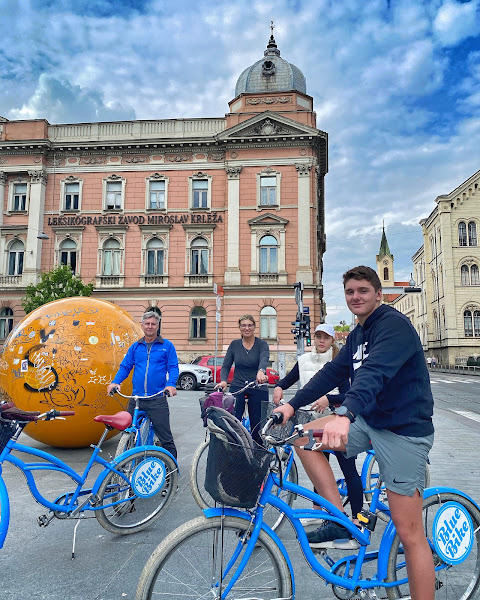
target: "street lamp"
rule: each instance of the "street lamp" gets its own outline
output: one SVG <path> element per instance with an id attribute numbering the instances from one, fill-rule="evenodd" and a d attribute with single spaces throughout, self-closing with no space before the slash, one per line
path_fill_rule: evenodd
<path id="1" fill-rule="evenodd" d="M 37 239 L 44 240 L 46 240 L 50 239 L 49 236 L 42 231 L 37 235 Z"/>

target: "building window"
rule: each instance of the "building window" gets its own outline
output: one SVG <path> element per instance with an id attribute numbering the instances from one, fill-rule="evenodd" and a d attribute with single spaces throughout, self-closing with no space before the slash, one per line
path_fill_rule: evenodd
<path id="1" fill-rule="evenodd" d="M 277 194 L 276 177 L 266 176 L 262 176 L 260 179 L 260 206 L 269 206 L 277 204 Z"/>
<path id="2" fill-rule="evenodd" d="M 121 249 L 119 241 L 115 239 L 108 239 L 103 246 L 103 260 L 102 275 L 107 276 L 115 276 L 121 274 Z"/>
<path id="3" fill-rule="evenodd" d="M 5 339 L 13 329 L 13 324 L 14 320 L 13 315 L 13 310 L 9 307 L 1 309 L 0 314 L 0 339 Z"/>
<path id="4" fill-rule="evenodd" d="M 470 285 L 470 282 L 469 269 L 467 265 L 462 265 L 461 270 L 461 285 L 465 286 Z"/>
<path id="5" fill-rule="evenodd" d="M 384 267 L 383 274 L 384 281 L 388 281 L 389 279 L 389 271 L 388 267 Z"/>
<path id="6" fill-rule="evenodd" d="M 166 207 L 165 198 L 166 184 L 165 180 L 149 180 L 149 194 L 148 209 L 153 210 L 165 209 Z"/>
<path id="7" fill-rule="evenodd" d="M 468 234 L 469 246 L 477 246 L 477 244 L 476 223 L 472 221 L 468 223 Z"/>
<path id="8" fill-rule="evenodd" d="M 65 183 L 64 188 L 64 211 L 75 211 L 79 210 L 79 204 L 80 186 L 79 182 L 75 182 L 71 183 Z"/>
<path id="9" fill-rule="evenodd" d="M 65 239 L 67 240 L 62 241 L 59 248 L 59 261 L 60 265 L 69 265 L 71 269 L 74 274 L 76 273 L 77 265 L 77 246 L 74 240 L 70 239 Z"/>
<path id="10" fill-rule="evenodd" d="M 19 240 L 15 240 L 10 246 L 8 254 L 8 275 L 20 275 L 23 273 L 24 253 L 24 246 L 23 242 Z"/>
<path id="11" fill-rule="evenodd" d="M 472 318 L 472 314 L 470 310 L 465 310 L 464 313 L 464 327 L 465 337 L 473 337 L 473 329 Z"/>
<path id="12" fill-rule="evenodd" d="M 162 240 L 158 238 L 152 238 L 147 244 L 147 275 L 164 275 L 164 244 Z"/>
<path id="13" fill-rule="evenodd" d="M 28 190 L 27 183 L 14 183 L 13 198 L 12 211 L 26 211 L 27 207 L 27 192 Z"/>
<path id="14" fill-rule="evenodd" d="M 208 180 L 201 179 L 197 179 L 192 181 L 192 208 L 208 208 Z"/>
<path id="15" fill-rule="evenodd" d="M 190 245 L 191 249 L 191 261 L 190 274 L 195 275 L 204 275 L 208 274 L 208 242 L 203 238 L 195 238 Z"/>
<path id="16" fill-rule="evenodd" d="M 190 335 L 191 339 L 206 338 L 206 310 L 202 307 L 194 307 L 191 312 L 190 321 Z"/>
<path id="17" fill-rule="evenodd" d="M 480 337 L 480 311 L 476 310 L 478 311 L 474 311 L 473 315 L 473 319 L 474 333 L 475 337 Z"/>
<path id="18" fill-rule="evenodd" d="M 270 306 L 266 306 L 261 310 L 260 315 L 260 334 L 261 338 L 268 339 L 277 339 L 277 314 L 275 309 Z"/>
<path id="19" fill-rule="evenodd" d="M 465 222 L 460 222 L 458 226 L 459 240 L 459 246 L 467 246 L 467 235 L 466 226 Z"/>
<path id="20" fill-rule="evenodd" d="M 479 269 L 478 265 L 474 264 L 471 267 L 470 273 L 471 277 L 471 285 L 480 285 L 479 270 Z"/>
<path id="21" fill-rule="evenodd" d="M 278 273 L 278 243 L 275 237 L 271 235 L 266 235 L 261 238 L 260 243 L 260 266 L 259 273 Z"/>
<path id="22" fill-rule="evenodd" d="M 109 210 L 120 210 L 122 207 L 122 182 L 107 182 L 107 186 L 106 207 Z"/>

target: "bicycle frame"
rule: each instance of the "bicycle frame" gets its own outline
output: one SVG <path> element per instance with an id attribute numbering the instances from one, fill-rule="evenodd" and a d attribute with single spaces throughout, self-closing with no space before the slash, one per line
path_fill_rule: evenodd
<path id="1" fill-rule="evenodd" d="M 255 547 L 261 529 L 265 531 L 279 547 L 287 561 L 291 574 L 292 583 L 295 589 L 294 573 L 288 554 L 278 537 L 263 521 L 263 512 L 266 504 L 270 504 L 285 514 L 294 528 L 303 553 L 311 569 L 328 583 L 353 591 L 360 588 L 365 590 L 378 587 L 394 587 L 406 582 L 405 580 L 386 583 L 388 558 L 390 549 L 396 534 L 396 528 L 391 519 L 382 535 L 379 550 L 367 552 L 372 533 L 368 530 L 361 531 L 340 511 L 325 499 L 304 487 L 284 481 L 282 489 L 292 492 L 309 500 L 320 506 L 322 510 L 308 509 L 293 509 L 278 496 L 270 494 L 274 485 L 280 485 L 277 475 L 271 472 L 266 480 L 255 509 L 250 513 L 232 508 L 213 508 L 204 510 L 205 517 L 210 518 L 225 515 L 238 517 L 251 521 L 252 527 L 242 560 L 222 594 L 222 597 L 226 597 L 239 578 Z M 316 557 L 309 545 L 305 530 L 298 519 L 313 516 L 339 523 L 348 529 L 360 545 L 358 553 L 346 556 L 335 562 L 325 551 L 321 552 L 329 568 L 322 565 Z M 372 579 L 360 579 L 363 564 L 377 559 L 377 574 Z M 436 487 L 425 490 L 424 499 L 443 492 L 454 492 L 477 504 L 463 492 L 445 487 Z M 240 540 L 236 551 L 225 568 L 223 575 L 226 577 L 243 548 L 242 540 Z M 372 494 L 371 512 L 378 510 L 378 500 L 381 489 L 378 485 Z M 346 576 L 339 576 L 333 572 L 344 564 Z M 349 572 L 353 566 L 353 573 Z"/>

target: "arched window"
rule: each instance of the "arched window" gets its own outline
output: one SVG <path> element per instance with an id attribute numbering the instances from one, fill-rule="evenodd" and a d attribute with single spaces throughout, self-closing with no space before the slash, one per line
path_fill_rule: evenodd
<path id="1" fill-rule="evenodd" d="M 465 222 L 460 222 L 458 226 L 459 242 L 459 246 L 467 246 L 467 233 L 466 226 Z"/>
<path id="2" fill-rule="evenodd" d="M 478 265 L 474 264 L 471 267 L 470 273 L 471 285 L 480 285 L 479 269 Z"/>
<path id="3" fill-rule="evenodd" d="M 267 339 L 277 339 L 277 314 L 275 309 L 271 306 L 265 306 L 260 313 L 260 337 Z"/>
<path id="4" fill-rule="evenodd" d="M 278 273 L 278 243 L 275 237 L 271 235 L 264 235 L 260 241 L 260 273 Z"/>
<path id="5" fill-rule="evenodd" d="M 388 267 L 384 267 L 383 273 L 383 277 L 384 281 L 388 281 L 389 277 L 389 271 Z"/>
<path id="6" fill-rule="evenodd" d="M 0 339 L 5 339 L 12 330 L 13 328 L 13 310 L 9 307 L 1 309 L 0 314 Z"/>
<path id="7" fill-rule="evenodd" d="M 476 337 L 480 337 L 480 311 L 476 310 L 473 314 L 473 322 L 474 336 Z"/>
<path id="8" fill-rule="evenodd" d="M 118 240 L 111 238 L 106 241 L 103 246 L 103 266 L 102 273 L 104 276 L 121 275 L 121 248 Z"/>
<path id="9" fill-rule="evenodd" d="M 190 317 L 190 337 L 193 339 L 206 338 L 206 310 L 202 307 L 197 306 L 192 309 Z"/>
<path id="10" fill-rule="evenodd" d="M 191 262 L 190 273 L 194 275 L 204 275 L 208 274 L 208 242 L 204 238 L 198 237 L 193 240 L 191 244 Z"/>
<path id="11" fill-rule="evenodd" d="M 473 337 L 473 331 L 472 314 L 470 310 L 465 310 L 464 313 L 464 327 L 465 337 Z"/>
<path id="12" fill-rule="evenodd" d="M 10 246 L 9 250 L 8 261 L 8 275 L 21 275 L 23 271 L 24 255 L 24 243 L 20 240 L 15 240 Z"/>
<path id="13" fill-rule="evenodd" d="M 74 274 L 76 273 L 77 261 L 77 246 L 74 240 L 70 239 L 65 239 L 67 240 L 62 241 L 60 245 L 59 251 L 60 265 L 69 265 L 71 269 Z"/>
<path id="14" fill-rule="evenodd" d="M 158 238 L 152 238 L 147 244 L 147 275 L 164 275 L 164 244 L 162 240 Z"/>
<path id="15" fill-rule="evenodd" d="M 472 221 L 471 220 L 468 224 L 468 234 L 469 246 L 477 246 L 477 238 L 476 227 L 476 223 Z"/>
<path id="16" fill-rule="evenodd" d="M 470 285 L 470 276 L 469 269 L 467 265 L 462 265 L 461 270 L 461 285 L 466 286 Z"/>

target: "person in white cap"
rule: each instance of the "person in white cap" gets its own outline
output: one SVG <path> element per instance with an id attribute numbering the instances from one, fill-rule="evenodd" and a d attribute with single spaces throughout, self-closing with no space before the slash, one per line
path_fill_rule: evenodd
<path id="1" fill-rule="evenodd" d="M 332 325 L 324 323 L 317 326 L 314 333 L 314 345 L 311 352 L 306 353 L 299 357 L 298 361 L 292 369 L 276 386 L 273 393 L 273 402 L 278 405 L 283 398 L 283 391 L 299 381 L 301 387 L 305 386 L 313 376 L 338 354 L 339 350 L 334 342 L 335 331 Z M 352 517 L 355 521 L 358 512 L 363 508 L 363 486 L 355 464 L 356 457 L 345 458 L 342 452 L 334 452 L 344 475 L 352 512 Z M 315 400 L 309 407 L 322 414 L 328 407 L 333 413 L 335 408 L 343 403 L 346 391 L 350 388 L 349 381 L 347 379 L 329 393 Z M 302 524 L 307 528 L 319 525 L 320 519 L 302 519 Z M 320 495 L 327 494 L 324 496 L 328 499 L 328 490 L 319 490 Z M 327 459 L 330 454 L 326 453 Z"/>

